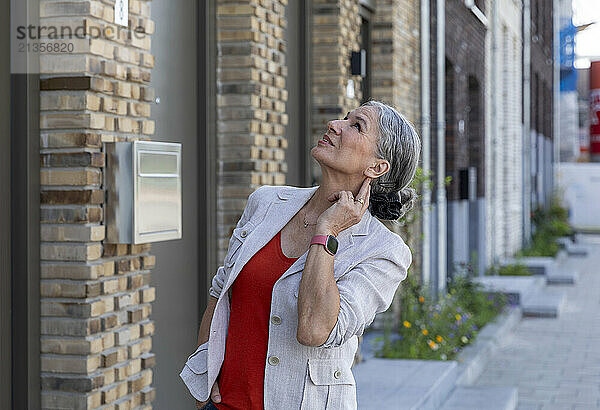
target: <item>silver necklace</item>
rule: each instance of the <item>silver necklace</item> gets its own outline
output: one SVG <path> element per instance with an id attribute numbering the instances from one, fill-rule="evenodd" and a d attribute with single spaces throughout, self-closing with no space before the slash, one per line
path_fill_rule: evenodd
<path id="1" fill-rule="evenodd" d="M 306 215 L 304 212 L 303 218 L 304 222 L 303 222 L 304 224 L 304 228 L 307 228 L 308 226 L 312 226 L 316 225 L 316 221 L 315 223 L 309 223 L 306 219 Z"/>

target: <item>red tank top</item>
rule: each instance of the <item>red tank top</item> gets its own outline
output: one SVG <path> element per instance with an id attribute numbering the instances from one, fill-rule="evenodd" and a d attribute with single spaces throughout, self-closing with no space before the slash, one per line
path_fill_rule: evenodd
<path id="1" fill-rule="evenodd" d="M 222 401 L 214 404 L 218 409 L 241 410 L 263 410 L 263 391 L 272 295 L 273 286 L 280 276 L 294 263 L 297 258 L 289 258 L 284 255 L 281 248 L 281 232 L 278 232 L 271 240 L 248 261 L 236 278 L 232 286 L 231 305 L 224 361 L 219 375 L 217 379 Z"/>

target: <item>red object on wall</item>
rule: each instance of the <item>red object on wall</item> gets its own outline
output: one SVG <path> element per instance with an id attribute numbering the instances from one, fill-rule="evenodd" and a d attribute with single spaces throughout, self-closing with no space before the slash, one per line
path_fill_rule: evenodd
<path id="1" fill-rule="evenodd" d="M 600 154 L 600 61 L 595 61 L 591 63 L 590 72 L 590 112 L 591 116 L 590 133 L 590 155 Z"/>

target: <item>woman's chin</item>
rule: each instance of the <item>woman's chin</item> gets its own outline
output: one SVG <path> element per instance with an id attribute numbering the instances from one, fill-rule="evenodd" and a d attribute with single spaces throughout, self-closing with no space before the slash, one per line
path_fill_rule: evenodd
<path id="1" fill-rule="evenodd" d="M 310 153 L 313 158 L 317 160 L 318 160 L 320 156 L 321 148 L 319 145 L 315 145 L 311 150 Z"/>

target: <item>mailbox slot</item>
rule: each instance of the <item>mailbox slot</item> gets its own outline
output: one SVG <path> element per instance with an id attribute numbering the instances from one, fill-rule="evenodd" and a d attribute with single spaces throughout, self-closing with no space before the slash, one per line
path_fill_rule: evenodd
<path id="1" fill-rule="evenodd" d="M 107 228 L 106 242 L 137 244 L 178 239 L 182 238 L 181 149 L 181 144 L 143 141 L 121 142 L 105 144 L 107 162 L 104 181 L 107 198 L 105 205 L 105 220 Z"/>

